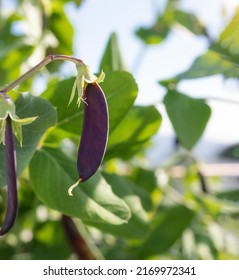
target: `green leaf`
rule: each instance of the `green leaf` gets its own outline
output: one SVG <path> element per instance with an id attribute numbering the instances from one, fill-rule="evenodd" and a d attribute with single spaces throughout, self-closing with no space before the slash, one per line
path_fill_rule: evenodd
<path id="1" fill-rule="evenodd" d="M 203 101 L 199 99 L 194 99 L 183 94 L 176 92 L 171 91 L 167 93 L 164 99 L 164 103 L 166 107 L 167 113 L 170 119 L 179 140 L 181 144 L 188 150 L 192 149 L 202 135 L 204 131 L 208 121 L 210 117 L 211 111 L 209 106 Z"/>
<path id="2" fill-rule="evenodd" d="M 55 35 L 58 41 L 58 45 L 56 49 L 54 49 L 54 53 L 62 53 L 70 55 L 72 52 L 72 47 L 74 31 L 73 27 L 66 15 L 64 11 L 64 3 L 60 3 L 59 1 L 52 1 L 52 6 L 51 8 L 52 12 L 48 20 L 48 24 L 47 28 Z M 52 49 L 51 52 L 52 54 Z"/>
<path id="3" fill-rule="evenodd" d="M 67 2 L 74 2 L 78 7 L 85 1 L 81 0 L 72 0 L 74 1 L 70 0 L 59 0 L 64 4 Z"/>
<path id="4" fill-rule="evenodd" d="M 162 14 L 160 13 L 156 19 L 156 21 L 149 27 L 143 27 L 136 30 L 136 35 L 141 39 L 142 39 L 145 44 L 152 45 L 159 44 L 164 40 L 165 40 L 168 35 L 170 31 L 170 29 L 174 19 L 173 13 L 174 9 L 174 4 L 171 0 L 166 3 L 166 7 Z"/>
<path id="5" fill-rule="evenodd" d="M 126 72 L 120 71 L 115 71 L 106 75 L 104 82 L 100 84 L 106 96 L 109 110 L 109 122 L 110 132 L 112 132 L 116 126 L 120 123 L 122 119 L 128 111 L 132 106 L 136 98 L 138 89 L 135 81 L 131 74 Z M 83 113 L 83 106 L 78 107 L 77 105 L 72 103 L 68 108 L 67 105 L 69 100 L 73 84 L 75 79 L 73 78 L 58 82 L 50 86 L 41 96 L 46 99 L 50 101 L 53 105 L 57 107 L 58 119 L 57 127 L 62 129 L 68 132 L 78 135 L 78 138 L 81 134 L 82 129 Z"/>
<path id="6" fill-rule="evenodd" d="M 236 216 L 237 220 L 239 216 L 238 201 L 238 192 L 234 192 L 231 190 L 223 192 L 216 193 L 212 195 L 208 194 L 204 196 L 200 196 L 196 195 L 194 199 L 198 204 L 203 211 L 206 211 L 207 214 L 216 219 L 220 219 L 220 216 L 225 217 L 225 216 L 230 217 Z"/>
<path id="7" fill-rule="evenodd" d="M 237 189 L 232 189 L 234 190 L 229 190 L 216 193 L 215 196 L 221 199 L 239 203 L 239 190 Z"/>
<path id="8" fill-rule="evenodd" d="M 106 95 L 107 100 L 109 109 L 109 129 L 111 134 L 116 127 L 117 127 L 131 107 L 132 107 L 137 96 L 138 91 L 138 87 L 136 82 L 131 74 L 127 72 L 123 71 L 115 71 L 107 74 L 105 79 L 101 86 Z"/>
<path id="9" fill-rule="evenodd" d="M 165 39 L 169 32 L 170 31 L 169 24 L 165 19 L 160 17 L 155 24 L 154 23 L 151 27 L 145 28 L 143 27 L 136 30 L 136 34 L 145 44 L 152 45 L 159 44 Z"/>
<path id="10" fill-rule="evenodd" d="M 115 194 L 120 197 L 124 197 L 124 198 L 127 203 L 127 197 L 128 199 L 131 195 L 133 196 L 137 196 L 139 200 L 138 201 L 138 206 L 132 204 L 131 206 L 132 210 L 136 215 L 138 211 L 133 211 L 133 209 L 137 209 L 136 208 L 148 211 L 152 210 L 152 203 L 150 195 L 145 191 L 137 184 L 130 179 L 129 177 L 112 173 L 105 173 L 104 171 L 103 175 L 107 181 L 111 185 L 113 190 Z M 147 219 L 146 215 L 142 213 L 141 219 L 147 221 Z M 122 187 L 120 188 L 116 186 L 118 185 L 122 185 Z"/>
<path id="11" fill-rule="evenodd" d="M 79 135 L 68 132 L 67 131 L 60 128 L 54 128 L 54 130 L 51 130 L 47 135 L 45 140 L 44 141 L 43 146 L 45 146 L 60 147 L 63 143 L 63 146 L 65 141 L 70 141 L 72 145 L 72 149 L 75 149 L 75 154 L 79 144 L 79 140 L 80 136 Z M 75 143 L 75 148 L 74 146 Z"/>
<path id="12" fill-rule="evenodd" d="M 161 124 L 162 119 L 160 114 L 157 109 L 153 106 L 145 106 L 147 107 L 139 106 L 135 106 L 131 108 L 131 109 L 122 121 L 117 127 L 110 135 L 108 143 L 107 153 L 106 157 L 109 158 L 117 157 L 122 158 L 130 158 L 134 154 L 142 149 L 142 145 L 149 141 L 153 135 L 157 132 Z"/>
<path id="13" fill-rule="evenodd" d="M 40 96 L 50 101 L 57 109 L 58 120 L 57 127 L 58 128 L 62 129 L 80 136 L 82 128 L 83 110 L 83 106 L 78 107 L 76 103 L 72 102 L 71 106 L 67 106 L 70 96 L 75 78 L 70 78 L 53 84 L 49 86 L 45 92 Z"/>
<path id="14" fill-rule="evenodd" d="M 190 224 L 193 218 L 195 213 L 184 205 L 175 205 L 177 206 L 165 207 L 161 207 L 158 209 L 158 213 L 155 217 L 153 223 L 153 228 L 150 234 L 146 239 L 139 252 L 139 258 L 143 259 L 157 255 L 161 254 L 169 250 L 172 245 L 179 239 L 184 231 Z"/>
<path id="15" fill-rule="evenodd" d="M 173 1 L 168 1 L 167 6 L 164 12 L 158 16 L 157 20 L 152 26 L 145 28 L 140 28 L 136 31 L 136 35 L 141 39 L 147 44 L 151 45 L 160 43 L 167 38 L 168 34 L 169 34 L 170 30 L 174 28 L 175 24 L 179 24 L 181 25 L 195 34 L 198 35 L 203 33 L 203 27 L 195 15 L 179 10 L 177 4 Z"/>
<path id="16" fill-rule="evenodd" d="M 211 75 L 222 74 L 226 78 L 239 78 L 239 71 L 237 65 L 239 61 L 239 53 L 238 49 L 239 45 L 238 40 L 239 27 L 238 29 L 239 11 L 239 7 L 236 11 L 234 16 L 223 32 L 221 34 L 218 42 L 213 43 L 208 51 L 196 59 L 190 68 L 185 72 L 180 74 L 175 78 L 182 79 L 187 79 L 198 78 Z"/>
<path id="17" fill-rule="evenodd" d="M 116 33 L 112 33 L 110 36 L 110 37 L 106 46 L 106 48 L 100 64 L 100 69 L 101 69 L 105 72 L 107 72 L 119 70 L 127 70 L 124 62 L 122 56 L 119 46 L 117 34 Z"/>
<path id="18" fill-rule="evenodd" d="M 71 185 L 78 180 L 78 175 L 75 162 L 69 158 L 58 149 L 48 148 L 44 148 L 36 152 L 30 164 L 30 178 L 32 187 L 41 201 L 51 208 L 59 211 L 66 215 L 81 218 L 83 222 L 92 225 L 102 227 L 106 224 L 112 224 L 116 225 L 126 223 L 130 216 L 130 210 L 124 201 L 119 198 L 112 192 L 111 188 L 99 174 L 94 175 L 92 178 L 76 187 L 73 192 L 73 196 L 68 196 L 68 190 Z"/>
<path id="19" fill-rule="evenodd" d="M 143 207 L 143 204 L 139 196 L 138 187 L 131 181 L 126 177 L 120 176 L 116 174 L 112 174 L 102 173 L 107 182 L 112 188 L 113 192 L 119 197 L 127 204 L 131 211 L 131 217 L 127 224 L 117 225 L 110 225 L 102 226 L 102 230 L 112 233 L 114 235 L 130 239 L 144 239 L 147 234 L 149 230 L 149 223 L 146 212 Z M 149 198 L 145 196 L 144 198 L 148 200 Z"/>
<path id="20" fill-rule="evenodd" d="M 72 249 L 67 239 L 62 225 L 59 221 L 55 221 L 47 220 L 46 222 L 40 223 L 35 222 L 34 227 L 34 238 L 32 247 L 29 252 L 32 259 L 39 260 L 43 259 L 54 260 L 62 260 L 67 259 L 72 252 Z"/>
<path id="21" fill-rule="evenodd" d="M 223 240 L 223 236 L 218 232 L 215 234 L 211 234 L 213 236 L 210 236 L 210 230 L 210 229 L 203 225 L 201 225 L 201 232 L 195 232 L 195 241 L 196 257 L 194 254 L 194 259 L 213 260 L 218 259 L 218 254 L 219 254 L 218 250 L 215 245 L 222 238 Z M 201 248 L 205 248 L 207 250 L 202 250 Z M 213 238 L 215 239 L 217 240 L 213 240 Z M 184 241 L 187 242 L 187 240 Z M 192 259 L 192 258 L 193 257 L 189 258 Z M 210 228 L 210 223 L 209 226 Z"/>
<path id="22" fill-rule="evenodd" d="M 175 10 L 174 13 L 174 20 L 189 30 L 193 33 L 197 35 L 201 35 L 203 32 L 203 27 L 201 23 L 199 21 L 196 16 L 190 13 L 187 13 L 183 11 L 179 10 Z"/>
<path id="23" fill-rule="evenodd" d="M 239 44 L 238 40 L 239 32 L 239 24 L 238 26 L 239 18 L 239 7 L 235 10 L 235 14 L 231 21 L 229 23 L 224 30 L 220 35 L 219 42 L 218 42 L 220 46 L 220 51 L 234 62 L 238 63 L 239 61 Z"/>
<path id="24" fill-rule="evenodd" d="M 1 85 L 7 84 L 11 81 L 15 80 L 17 78 L 16 77 L 20 76 L 21 72 L 20 70 L 21 66 L 32 53 L 33 52 L 33 48 L 29 46 L 21 45 L 20 43 L 20 46 L 12 51 L 5 55 L 4 59 L 1 58 L 0 68 L 1 78 L 1 82 L 0 80 Z"/>
<path id="25" fill-rule="evenodd" d="M 139 166 L 140 167 L 134 168 L 133 172 L 131 176 L 132 180 L 140 187 L 147 191 L 147 192 L 152 193 L 158 185 L 157 178 L 154 170 L 151 170 L 145 169 Z"/>
<path id="26" fill-rule="evenodd" d="M 180 80 L 181 79 L 191 79 L 220 74 L 224 75 L 226 78 L 233 77 L 239 77 L 239 70 L 235 63 L 227 59 L 224 55 L 212 50 L 209 50 L 204 54 L 199 57 L 195 60 L 190 68 L 186 71 L 178 75 L 176 78 Z"/>
<path id="27" fill-rule="evenodd" d="M 17 160 L 17 172 L 19 176 L 26 167 L 30 161 L 32 157 L 43 134 L 47 129 L 55 124 L 57 119 L 56 112 L 54 108 L 48 101 L 38 97 L 33 96 L 30 94 L 23 94 L 16 100 L 16 113 L 19 118 L 24 118 L 38 116 L 38 117 L 32 124 L 26 125 L 22 127 L 23 142 L 23 146 L 21 148 L 18 141 L 15 141 Z M 0 186 L 4 186 L 6 184 L 5 173 L 4 149 L 3 144 L 0 147 L 0 159 L 1 157 L 0 166 Z"/>

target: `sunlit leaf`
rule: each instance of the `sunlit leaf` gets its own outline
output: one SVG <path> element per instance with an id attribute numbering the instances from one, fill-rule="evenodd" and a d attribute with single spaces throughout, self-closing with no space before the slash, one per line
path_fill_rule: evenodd
<path id="1" fill-rule="evenodd" d="M 105 79 L 101 86 L 106 95 L 107 100 L 109 109 L 109 125 L 110 133 L 112 133 L 115 128 L 119 125 L 123 118 L 132 106 L 137 96 L 138 91 L 138 87 L 136 82 L 131 74 L 127 72 L 123 71 L 115 71 L 108 74 Z"/>
<path id="2" fill-rule="evenodd" d="M 160 114 L 154 106 L 149 106 L 145 107 L 141 106 L 135 106 L 131 108 L 131 109 L 122 121 L 112 133 L 110 134 L 107 151 L 107 158 L 116 157 L 125 158 L 129 158 L 135 153 L 142 149 L 142 145 L 149 141 L 152 136 L 157 132 L 161 124 L 162 119 Z"/>
<path id="3" fill-rule="evenodd" d="M 166 37 L 168 34 L 170 30 L 169 25 L 169 23 L 162 18 L 160 17 L 159 19 L 153 26 L 149 27 L 144 27 L 140 28 L 136 31 L 136 35 L 147 44 L 149 45 L 153 45 L 161 43 Z"/>
<path id="4" fill-rule="evenodd" d="M 82 221 L 88 224 L 92 224 L 101 226 L 104 224 L 119 224 L 126 223 L 130 216 L 130 212 L 128 207 L 124 201 L 119 198 L 112 192 L 111 188 L 101 176 L 98 173 L 86 182 L 82 183 L 74 189 L 73 196 L 68 196 L 68 190 L 71 185 L 78 180 L 78 175 L 75 162 L 62 153 L 60 150 L 51 148 L 44 148 L 36 152 L 30 164 L 30 176 L 31 184 L 39 199 L 49 207 L 59 211 L 66 215 L 81 218 Z"/>
<path id="5" fill-rule="evenodd" d="M 232 77 L 237 78 L 235 77 L 239 77 L 239 70 L 235 63 L 234 62 L 229 60 L 221 54 L 212 50 L 210 50 L 205 53 L 196 59 L 188 70 L 178 75 L 176 78 L 180 80 L 181 79 L 191 79 L 220 74 L 224 75 L 227 78 Z"/>
<path id="6" fill-rule="evenodd" d="M 61 53 L 70 55 L 72 52 L 72 48 L 74 31 L 73 27 L 71 23 L 67 17 L 64 11 L 64 3 L 60 3 L 59 1 L 52 1 L 52 12 L 48 20 L 48 24 L 47 28 L 52 31 L 54 35 L 57 39 L 58 41 L 58 45 L 54 50 L 51 50 L 51 54 L 53 52 L 58 54 Z"/>
<path id="7" fill-rule="evenodd" d="M 164 99 L 164 103 L 166 107 L 167 113 L 170 119 L 178 138 L 180 143 L 187 149 L 192 149 L 202 135 L 204 131 L 208 121 L 210 117 L 211 111 L 209 106 L 203 101 L 199 99 L 194 99 L 190 97 L 180 93 L 171 91 L 167 93 Z"/>
<path id="8" fill-rule="evenodd" d="M 122 70 L 127 70 L 119 47 L 118 38 L 116 33 L 112 33 L 106 46 L 106 48 L 100 64 L 100 69 L 101 69 L 105 72 L 111 71 Z"/>
<path id="9" fill-rule="evenodd" d="M 114 129 L 121 121 L 125 115 L 129 110 L 132 106 L 136 98 L 138 89 L 135 81 L 131 74 L 126 72 L 120 71 L 115 71 L 107 75 L 103 83 L 99 84 L 102 88 L 106 95 L 109 111 L 109 120 L 110 134 Z M 79 108 L 74 102 L 69 106 L 67 107 L 72 88 L 74 82 L 74 78 L 58 82 L 48 88 L 42 95 L 42 97 L 48 99 L 53 105 L 57 107 L 58 118 L 58 122 L 57 127 L 80 136 L 82 128 L 83 114 L 83 104 Z"/>
<path id="10" fill-rule="evenodd" d="M 147 44 L 152 45 L 161 43 L 162 41 L 166 39 L 171 29 L 175 28 L 175 25 L 179 24 L 193 33 L 198 35 L 203 33 L 203 27 L 195 15 L 186 12 L 178 9 L 177 5 L 176 5 L 175 1 L 168 1 L 165 11 L 161 14 L 160 14 L 155 22 L 152 26 L 139 28 L 136 32 L 136 35 L 141 39 Z"/>
<path id="11" fill-rule="evenodd" d="M 77 104 L 73 102 L 69 107 L 68 104 L 72 88 L 75 78 L 71 78 L 66 80 L 60 81 L 49 86 L 45 92 L 40 96 L 50 101 L 57 109 L 58 120 L 57 127 L 67 131 L 73 133 L 80 135 L 82 126 L 83 106 L 78 108 Z"/>
<path id="12" fill-rule="evenodd" d="M 17 48 L 8 53 L 7 53 L 6 49 L 5 51 L 6 55 L 5 55 L 4 59 L 1 59 L 0 68 L 1 78 L 0 83 L 1 87 L 6 84 L 8 84 L 17 78 L 21 73 L 21 66 L 31 54 L 33 50 L 33 48 L 28 46 L 25 46 L 20 43 L 19 44 L 19 48 Z"/>
<path id="13" fill-rule="evenodd" d="M 218 43 L 220 45 L 220 49 L 219 51 L 226 55 L 228 59 L 235 63 L 235 62 L 238 63 L 239 61 L 239 41 L 238 43 L 239 29 L 238 23 L 239 21 L 239 7 L 235 10 L 235 14 L 231 21 L 229 23 L 224 30 L 220 35 Z"/>
<path id="14" fill-rule="evenodd" d="M 153 223 L 153 228 L 150 234 L 146 239 L 139 251 L 139 258 L 143 259 L 164 253 L 173 245 L 176 240 L 180 238 L 183 232 L 190 224 L 193 218 L 195 213 L 184 205 L 175 205 L 177 206 L 165 207 L 161 207 L 158 209 L 158 213 L 155 217 Z"/>
<path id="15" fill-rule="evenodd" d="M 118 225 L 102 225 L 101 230 L 109 232 L 117 236 L 123 237 L 131 239 L 144 239 L 148 232 L 150 227 L 146 212 L 142 206 L 143 204 L 138 195 L 137 187 L 131 181 L 125 177 L 120 176 L 116 174 L 110 174 L 104 173 L 103 175 L 107 182 L 112 188 L 113 192 L 119 197 L 127 204 L 131 211 L 131 216 L 126 224 Z"/>
<path id="16" fill-rule="evenodd" d="M 199 21 L 197 17 L 193 14 L 189 13 L 179 10 L 175 10 L 174 12 L 174 16 L 175 22 L 177 22 L 196 35 L 201 35 L 203 32 L 203 27 L 201 23 Z"/>

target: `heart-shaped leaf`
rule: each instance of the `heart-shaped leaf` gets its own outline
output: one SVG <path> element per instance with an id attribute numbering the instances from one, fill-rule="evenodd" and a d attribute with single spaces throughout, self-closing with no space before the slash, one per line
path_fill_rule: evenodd
<path id="1" fill-rule="evenodd" d="M 180 93 L 176 92 L 168 92 L 164 99 L 164 103 L 166 107 L 167 112 L 175 131 L 180 142 L 186 149 L 190 150 L 197 142 L 201 136 L 205 129 L 207 123 L 210 117 L 211 111 L 210 107 L 202 100 L 198 99 L 194 99 L 190 97 Z"/>

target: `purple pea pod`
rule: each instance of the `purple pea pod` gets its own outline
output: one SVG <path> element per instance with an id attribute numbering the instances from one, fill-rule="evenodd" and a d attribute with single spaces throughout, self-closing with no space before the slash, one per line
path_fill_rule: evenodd
<path id="1" fill-rule="evenodd" d="M 108 137 L 109 124 L 108 115 L 108 108 L 106 100 L 104 93 L 100 87 L 97 83 L 91 83 L 86 86 L 83 97 L 84 99 L 84 116 L 82 132 L 80 144 L 78 152 L 77 167 L 79 175 L 79 182 L 85 181 L 89 178 L 96 172 L 100 165 L 103 159 L 105 154 Z"/>
<path id="2" fill-rule="evenodd" d="M 6 172 L 8 191 L 8 199 L 6 215 L 2 226 L 0 230 L 0 234 L 1 236 L 8 232 L 12 227 L 14 224 L 17 214 L 18 207 L 17 186 L 16 163 L 16 156 L 14 143 L 13 134 L 10 117 L 7 117 L 6 120 L 5 143 L 5 148 L 6 168 Z"/>
<path id="3" fill-rule="evenodd" d="M 22 147 L 22 126 L 30 123 L 34 121 L 37 117 L 33 117 L 21 119 L 16 115 L 15 110 L 15 105 L 13 101 L 7 96 L 5 92 L 0 92 L 0 145 L 2 142 L 5 146 L 6 177 L 7 184 L 8 194 L 7 208 L 5 218 L 2 226 L 0 230 L 0 235 L 3 235 L 9 231 L 12 227 L 15 221 L 17 214 L 18 208 L 17 185 L 16 159 L 16 152 L 14 142 L 14 134 Z"/>

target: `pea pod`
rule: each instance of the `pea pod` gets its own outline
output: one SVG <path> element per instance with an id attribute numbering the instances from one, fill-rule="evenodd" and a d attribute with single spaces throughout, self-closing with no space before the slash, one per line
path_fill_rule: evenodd
<path id="1" fill-rule="evenodd" d="M 78 152 L 77 165 L 79 176 L 79 181 L 83 182 L 92 176 L 96 172 L 100 165 L 103 159 L 105 153 L 108 137 L 108 130 L 109 126 L 108 122 L 108 109 L 106 99 L 104 94 L 100 86 L 96 83 L 92 83 L 87 85 L 84 93 L 84 116 L 82 132 L 80 144 Z"/>
<path id="2" fill-rule="evenodd" d="M 6 165 L 6 169 L 8 192 L 8 199 L 6 215 L 2 226 L 0 230 L 0 235 L 3 235 L 9 231 L 12 227 L 15 221 L 17 214 L 18 205 L 17 190 L 17 186 L 16 163 L 15 148 L 14 143 L 13 134 L 10 117 L 7 117 L 6 121 L 5 142 L 5 151 Z"/>

